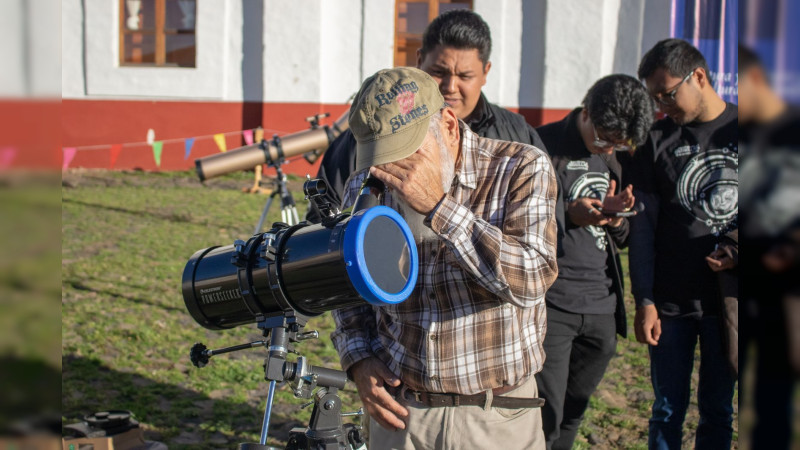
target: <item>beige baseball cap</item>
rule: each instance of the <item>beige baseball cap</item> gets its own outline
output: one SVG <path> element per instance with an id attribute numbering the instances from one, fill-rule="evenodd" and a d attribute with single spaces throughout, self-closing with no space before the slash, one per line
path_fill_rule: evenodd
<path id="1" fill-rule="evenodd" d="M 349 113 L 349 125 L 357 142 L 356 155 L 356 170 L 397 161 L 410 156 L 420 147 L 427 133 L 431 116 L 437 113 L 445 104 L 436 82 L 424 71 L 409 67 L 399 67 L 392 69 L 383 69 L 365 80 L 356 96 Z"/>

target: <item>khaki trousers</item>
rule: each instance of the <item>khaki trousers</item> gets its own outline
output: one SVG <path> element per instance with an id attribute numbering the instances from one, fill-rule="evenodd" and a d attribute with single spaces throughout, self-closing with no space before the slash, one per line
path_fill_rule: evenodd
<path id="1" fill-rule="evenodd" d="M 487 409 L 477 406 L 439 407 L 431 408 L 414 401 L 401 398 L 397 400 L 409 410 L 406 430 L 388 431 L 371 419 L 369 425 L 369 450 L 398 449 L 434 449 L 438 450 L 487 449 L 520 450 L 545 449 L 545 443 L 542 427 L 540 408 L 507 409 L 491 407 Z M 529 380 L 516 389 L 501 396 L 531 398 L 538 397 L 538 388 L 532 375 Z"/>

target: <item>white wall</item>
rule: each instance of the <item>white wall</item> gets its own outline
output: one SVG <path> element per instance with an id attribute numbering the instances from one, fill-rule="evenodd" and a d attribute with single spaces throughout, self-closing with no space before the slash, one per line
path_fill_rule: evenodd
<path id="1" fill-rule="evenodd" d="M 264 100 L 270 102 L 305 102 L 344 103 L 359 87 L 364 78 L 379 70 L 393 66 L 394 13 L 394 0 L 305 0 L 301 9 L 296 4 L 279 0 L 268 0 L 265 10 L 265 55 Z"/>
<path id="2" fill-rule="evenodd" d="M 394 63 L 394 26 L 395 4 L 394 0 L 360 0 L 364 7 L 364 40 L 362 48 L 363 60 L 363 67 L 360 78 L 353 91 L 356 92 L 363 80 L 381 69 L 393 67 Z"/>
<path id="3" fill-rule="evenodd" d="M 58 37 L 61 26 L 60 4 L 55 0 L 3 0 L 0 18 L 0 59 L 3 63 L 0 73 L 0 97 L 11 98 L 56 98 L 60 95 L 61 47 Z"/>
<path id="4" fill-rule="evenodd" d="M 61 25 L 61 38 L 62 46 L 61 50 L 63 58 L 61 75 L 62 97 L 67 98 L 79 98 L 85 96 L 84 85 L 83 54 L 83 36 L 82 32 L 83 14 L 80 0 L 63 0 L 62 4 Z M 0 26 L 0 30 L 6 27 Z"/>
<path id="5" fill-rule="evenodd" d="M 284 0 L 198 1 L 197 30 L 197 68 L 119 67 L 118 47 L 118 0 L 85 0 L 85 13 L 80 0 L 63 0 L 62 31 L 64 63 L 61 77 L 64 98 L 148 98 L 194 100 L 342 103 L 358 89 L 362 80 L 376 71 L 393 65 L 394 20 L 395 0 L 306 0 L 290 2 Z M 658 40 L 668 36 L 670 2 L 663 0 L 474 0 L 474 9 L 488 22 L 493 36 L 492 67 L 484 91 L 491 102 L 510 107 L 570 108 L 579 104 L 586 90 L 600 77 L 614 72 L 634 75 L 641 55 Z"/>
<path id="6" fill-rule="evenodd" d="M 659 0 L 475 0 L 474 8 L 490 26 L 493 40 L 492 67 L 484 92 L 491 101 L 509 107 L 571 108 L 579 104 L 588 88 L 599 78 L 612 73 L 624 73 L 635 76 L 640 58 L 657 40 L 668 37 L 669 1 Z"/>
<path id="7" fill-rule="evenodd" d="M 23 4 L 19 2 L 10 2 L 4 9 L 4 13 L 0 15 L 0 38 L 4 44 L 0 48 L 0 56 L 4 62 L 4 70 L 0 71 L 0 96 L 7 97 L 19 97 L 27 94 L 24 45 L 25 39 L 25 14 Z"/>

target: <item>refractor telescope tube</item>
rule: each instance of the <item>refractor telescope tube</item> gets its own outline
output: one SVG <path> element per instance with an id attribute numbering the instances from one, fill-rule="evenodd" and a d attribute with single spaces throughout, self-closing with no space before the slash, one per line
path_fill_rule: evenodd
<path id="1" fill-rule="evenodd" d="M 281 160 L 306 153 L 314 150 L 327 148 L 333 140 L 348 128 L 348 116 L 346 111 L 332 126 L 317 126 L 310 129 L 275 138 L 270 141 L 264 141 L 225 152 L 216 154 L 195 160 L 196 169 L 200 182 L 208 179 L 241 170 L 250 169 L 261 164 L 272 164 Z"/>

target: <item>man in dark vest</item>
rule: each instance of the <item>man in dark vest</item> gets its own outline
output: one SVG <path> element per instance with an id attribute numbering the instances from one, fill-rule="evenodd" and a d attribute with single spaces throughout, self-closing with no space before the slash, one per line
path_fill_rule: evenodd
<path id="1" fill-rule="evenodd" d="M 490 103 L 480 90 L 486 82 L 490 67 L 491 37 L 489 27 L 478 14 L 467 10 L 453 10 L 440 15 L 429 24 L 423 35 L 423 46 L 417 53 L 417 67 L 428 73 L 438 83 L 440 92 L 457 117 L 465 122 L 473 132 L 479 136 L 534 145 L 544 151 L 544 146 L 536 131 L 528 124 L 522 116 Z M 325 152 L 317 177 L 322 179 L 330 186 L 326 198 L 334 206 L 340 206 L 345 182 L 355 168 L 355 154 L 356 142 L 351 131 L 349 130 L 340 135 Z M 306 217 L 311 222 L 319 222 L 319 213 L 312 204 Z"/>

